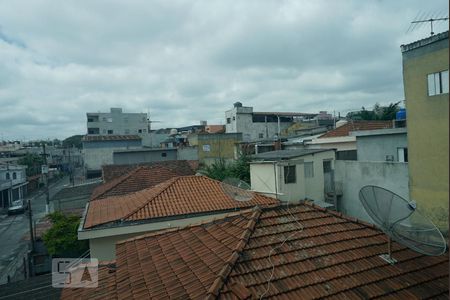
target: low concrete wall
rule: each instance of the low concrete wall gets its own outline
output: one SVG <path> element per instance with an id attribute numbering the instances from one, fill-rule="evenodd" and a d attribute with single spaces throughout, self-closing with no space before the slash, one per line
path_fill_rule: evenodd
<path id="1" fill-rule="evenodd" d="M 382 187 L 391 191 L 408 200 L 409 200 L 408 179 L 408 163 L 386 162 L 371 162 L 347 161 L 337 160 L 335 163 L 335 181 L 342 184 L 342 188 L 343 194 L 338 204 L 338 210 L 348 215 L 373 223 L 372 219 L 368 215 L 365 211 L 359 199 L 359 192 L 362 187 L 368 185 L 373 185 Z"/>
<path id="2" fill-rule="evenodd" d="M 198 147 L 194 146 L 196 147 L 181 147 L 177 149 L 177 159 L 180 160 L 198 160 Z"/>

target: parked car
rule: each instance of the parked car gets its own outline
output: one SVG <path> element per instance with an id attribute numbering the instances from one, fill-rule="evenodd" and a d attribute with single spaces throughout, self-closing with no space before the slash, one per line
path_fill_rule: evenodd
<path id="1" fill-rule="evenodd" d="M 16 214 L 17 213 L 21 213 L 25 212 L 28 208 L 28 204 L 26 200 L 24 199 L 21 199 L 13 201 L 8 209 L 8 215 Z"/>

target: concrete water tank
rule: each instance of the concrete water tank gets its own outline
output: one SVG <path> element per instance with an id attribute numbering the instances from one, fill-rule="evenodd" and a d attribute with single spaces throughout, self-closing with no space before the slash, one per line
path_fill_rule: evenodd
<path id="1" fill-rule="evenodd" d="M 236 107 L 242 107 L 243 106 L 241 102 L 236 102 L 234 103 L 234 107 L 238 108 Z"/>

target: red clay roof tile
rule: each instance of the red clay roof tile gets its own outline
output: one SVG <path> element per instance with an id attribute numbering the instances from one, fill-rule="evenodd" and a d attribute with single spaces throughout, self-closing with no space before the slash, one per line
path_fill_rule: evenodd
<path id="1" fill-rule="evenodd" d="M 393 241 L 392 246 L 393 256 L 398 262 L 391 266 L 378 256 L 387 251 L 386 238 L 383 232 L 364 223 L 355 221 L 305 203 L 300 205 L 281 206 L 242 211 L 212 222 L 193 225 L 184 228 L 165 230 L 122 241 L 117 244 L 117 264 L 115 294 L 108 289 L 104 299 L 130 298 L 135 299 L 142 297 L 152 299 L 166 298 L 241 299 L 267 297 L 282 299 L 340 298 L 345 299 L 378 297 L 383 298 L 448 298 L 448 256 L 430 257 L 413 251 Z M 70 291 L 63 290 L 62 299 L 69 299 Z M 269 260 L 269 254 L 276 245 L 276 249 Z M 106 283 L 101 283 L 99 289 L 105 289 Z M 273 278 L 267 283 L 273 269 Z M 299 227 L 297 221 L 303 225 L 303 231 Z M 98 295 L 100 291 L 93 291 L 92 295 Z"/>
<path id="2" fill-rule="evenodd" d="M 350 132 L 354 131 L 369 130 L 373 130 L 391 128 L 393 127 L 393 121 L 351 121 L 341 126 L 322 135 L 318 138 L 325 138 L 340 137 L 349 136 Z"/>
<path id="3" fill-rule="evenodd" d="M 142 190 L 138 192 L 129 194 L 90 201 L 84 225 L 84 228 L 91 228 L 95 226 L 116 221 L 135 221 L 202 213 L 221 212 L 229 210 L 252 207 L 256 205 L 275 205 L 279 203 L 278 200 L 256 193 L 250 192 L 252 199 L 246 202 L 240 202 L 233 199 L 224 191 L 220 182 L 204 176 L 183 176 L 179 177 L 175 177 L 151 188 Z"/>
<path id="4" fill-rule="evenodd" d="M 182 169 L 169 168 L 162 165 L 150 165 L 146 166 L 139 166 L 130 172 L 115 179 L 109 181 L 95 188 L 91 196 L 91 201 L 108 197 L 113 196 L 125 195 L 131 193 L 155 186 L 169 179 L 179 176 L 190 175 L 194 175 L 193 170 L 186 171 Z"/>
<path id="5" fill-rule="evenodd" d="M 133 171 L 140 166 L 150 167 L 161 166 L 176 172 L 179 176 L 194 175 L 198 168 L 199 168 L 199 164 L 198 160 L 171 160 L 167 161 L 163 161 L 142 163 L 137 164 L 119 165 L 106 165 L 102 166 L 103 179 L 105 183 L 116 179 Z"/>

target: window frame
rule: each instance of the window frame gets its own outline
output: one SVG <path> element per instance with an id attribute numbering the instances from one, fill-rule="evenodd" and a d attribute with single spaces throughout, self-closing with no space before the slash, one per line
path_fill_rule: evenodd
<path id="1" fill-rule="evenodd" d="M 312 161 L 310 162 L 304 162 L 304 177 L 307 178 L 314 178 L 314 162 Z M 309 166 L 311 166 L 310 168 L 309 170 Z M 308 165 L 308 169 L 307 167 Z"/>
<path id="2" fill-rule="evenodd" d="M 288 166 L 283 166 L 283 170 L 284 184 L 293 184 L 297 183 L 296 178 L 296 165 L 286 165 Z"/>
<path id="3" fill-rule="evenodd" d="M 447 94 L 449 93 L 449 85 L 448 81 L 449 75 L 449 70 L 443 70 L 441 71 L 427 74 L 427 95 L 430 97 L 438 95 Z"/>

